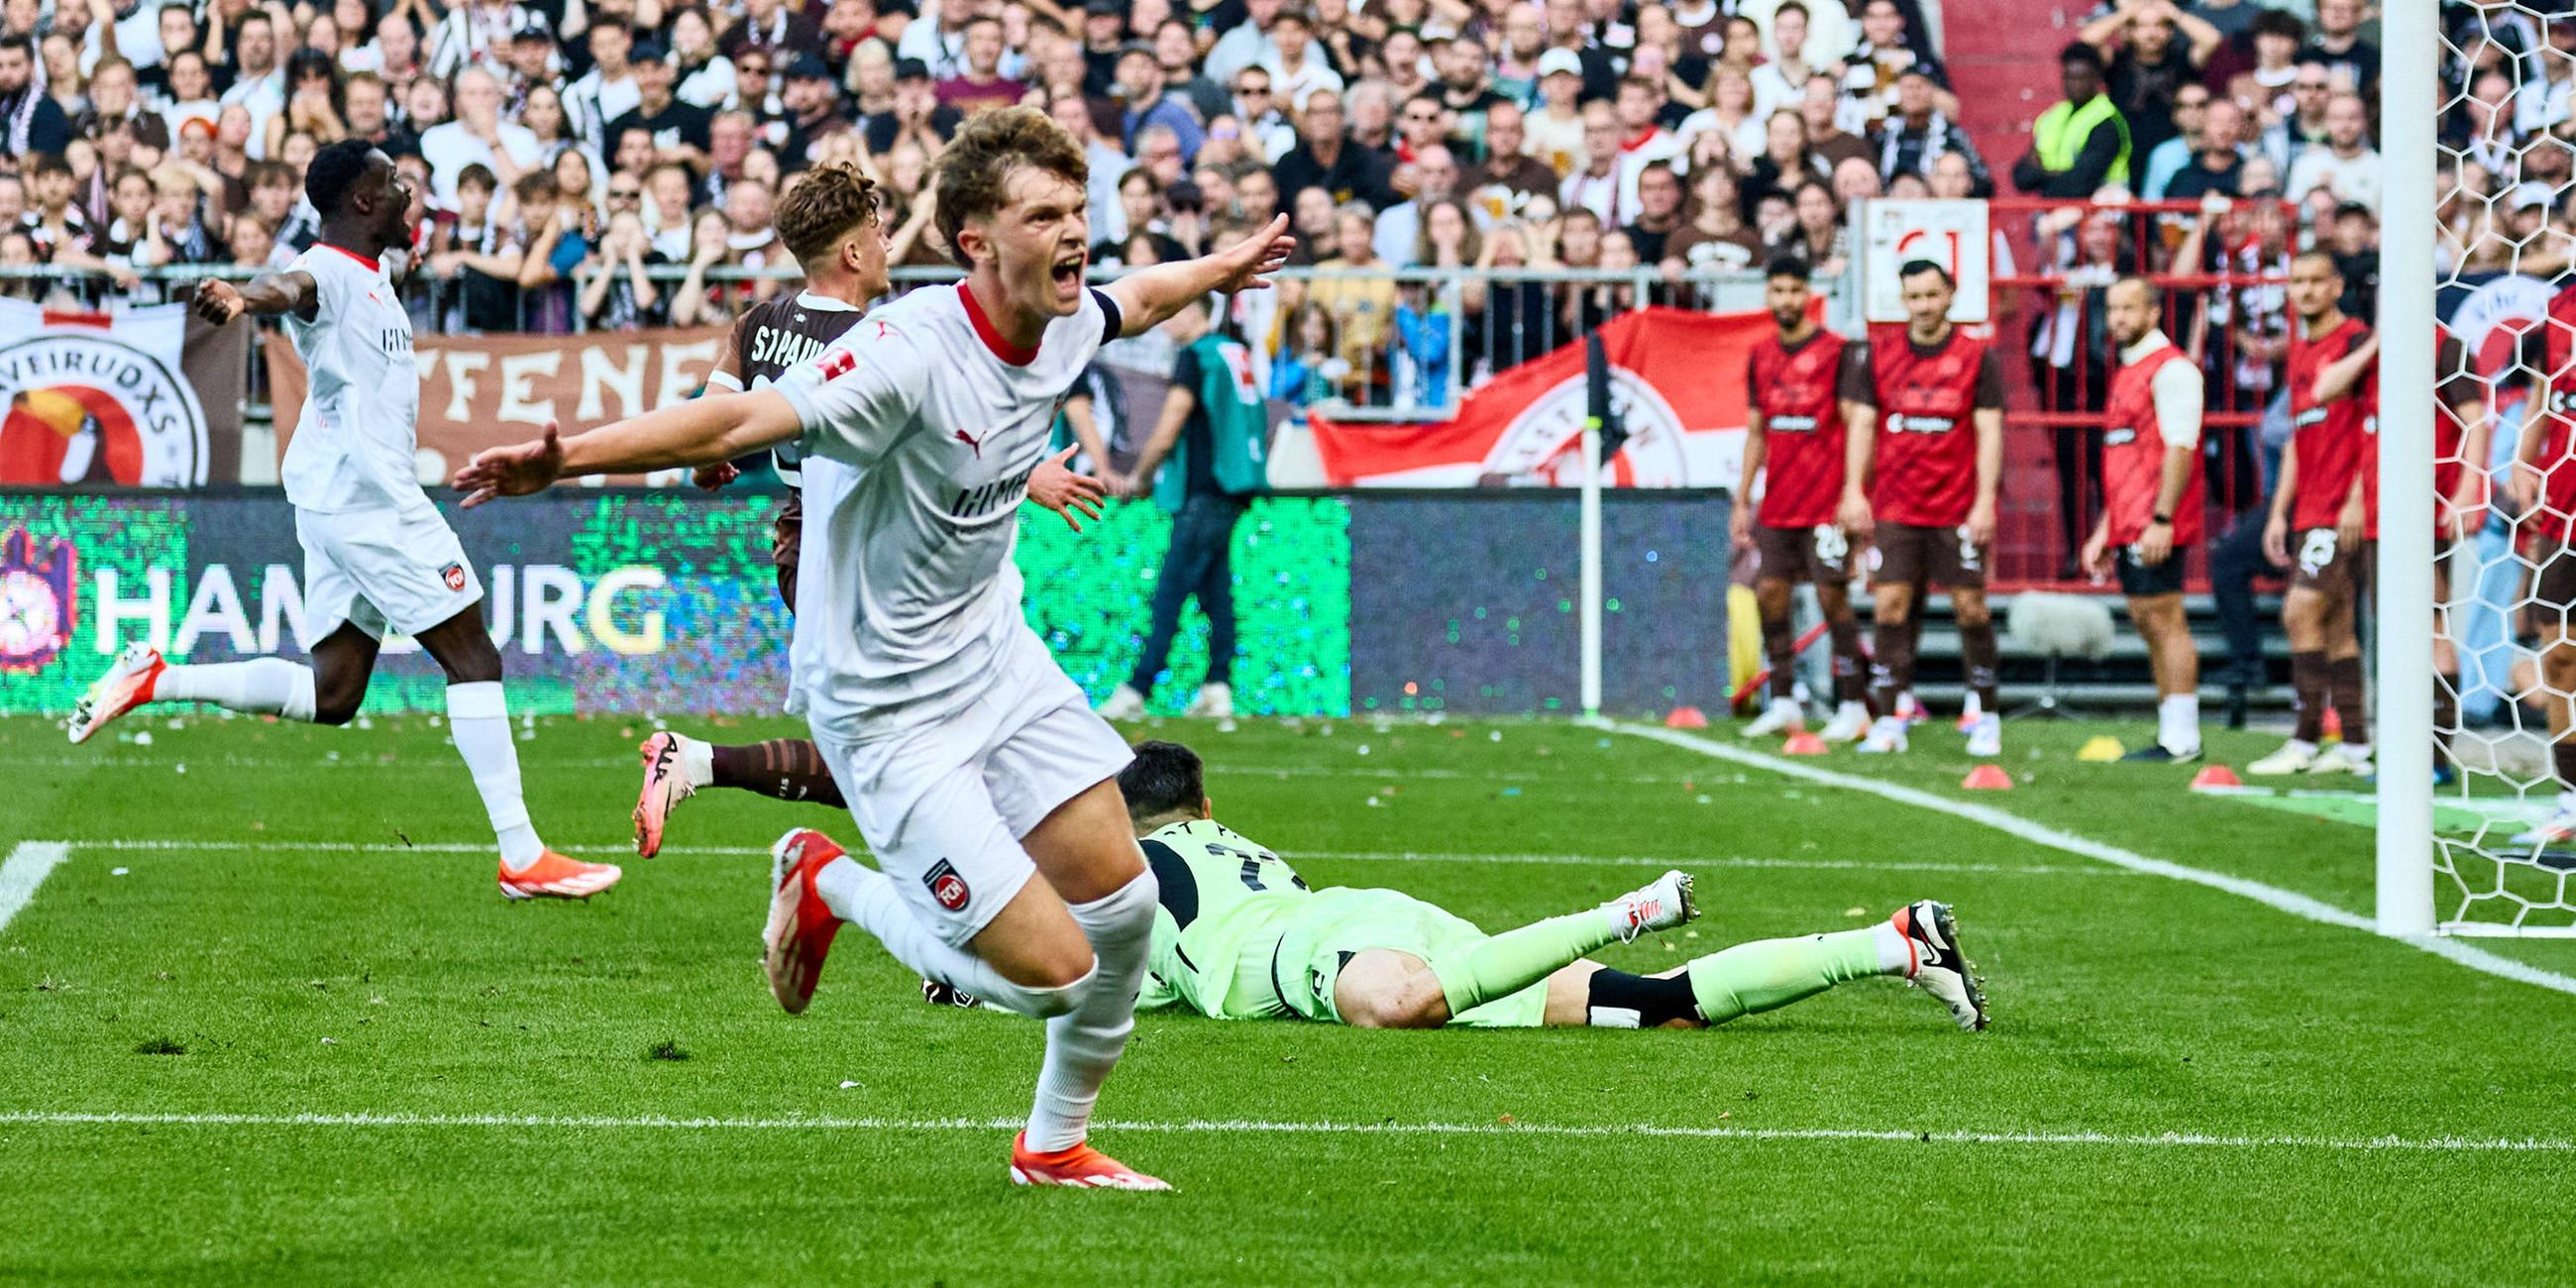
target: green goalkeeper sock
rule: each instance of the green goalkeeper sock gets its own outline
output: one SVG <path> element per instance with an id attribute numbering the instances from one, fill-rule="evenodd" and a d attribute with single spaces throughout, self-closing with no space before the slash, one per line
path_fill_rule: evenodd
<path id="1" fill-rule="evenodd" d="M 1430 963 L 1453 1017 L 1490 1001 L 1519 992 L 1618 937 L 1615 926 L 1604 910 L 1598 908 L 1539 921 L 1483 940 L 1465 952 Z"/>
<path id="2" fill-rule="evenodd" d="M 1740 944 L 1688 963 L 1685 971 L 1703 1019 L 1713 1026 L 1743 1015 L 1775 1009 L 1823 991 L 1840 982 L 1884 973 L 1877 927 L 1796 938 L 1773 939 Z"/>

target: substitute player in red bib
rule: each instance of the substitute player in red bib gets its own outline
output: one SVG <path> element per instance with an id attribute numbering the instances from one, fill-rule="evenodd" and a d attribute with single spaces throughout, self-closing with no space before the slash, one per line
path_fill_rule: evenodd
<path id="1" fill-rule="evenodd" d="M 1085 1138 L 1099 1090 L 1126 1045 L 1158 898 L 1114 779 L 1131 753 L 1060 669 L 1020 612 L 1021 581 L 1011 561 L 1018 505 L 1046 451 L 1059 404 L 1104 342 L 1144 331 L 1208 292 L 1260 286 L 1292 249 L 1284 220 L 1211 256 L 1142 269 L 1102 289 L 1088 288 L 1083 149 L 1034 108 L 988 110 L 961 128 L 938 163 L 938 222 L 966 281 L 914 292 L 879 311 L 770 389 L 680 403 L 564 441 L 555 436 L 483 453 L 454 480 L 472 503 L 539 490 L 569 475 L 705 465 L 789 440 L 842 466 L 828 485 L 810 470 L 790 709 L 803 713 L 878 867 L 864 866 L 804 828 L 781 838 L 774 855 L 763 967 L 782 1006 L 804 1010 L 841 922 L 857 922 L 916 972 L 1047 1024 L 1046 1054 L 1027 1128 L 1013 1144 L 1009 1174 L 1016 1183 L 1133 1189 L 1168 1188 L 1090 1147 Z"/>
<path id="2" fill-rule="evenodd" d="M 2576 286 L 2569 286 L 2553 299 L 2543 331 L 2545 398 L 2542 407 L 2525 421 L 2508 487 L 2522 523 L 2527 557 L 2538 569 L 2531 590 L 2539 634 L 2541 678 L 2550 698 L 2546 705 L 2553 769 L 2560 790 L 2552 815 L 2535 828 L 2512 839 L 2519 844 L 2558 846 L 2576 839 L 2576 732 L 2571 732 L 2571 694 L 2576 694 L 2576 625 L 2567 620 L 2576 610 Z"/>
<path id="3" fill-rule="evenodd" d="M 2337 302 L 2345 284 L 2330 254 L 2310 251 L 2292 260 L 2287 292 L 2297 320 L 2290 341 L 2286 373 L 2294 438 L 2284 458 L 2264 536 L 2265 553 L 2277 564 L 2294 564 L 2293 581 L 2282 605 L 2283 624 L 2290 646 L 2298 726 L 2281 749 L 2247 766 L 2254 775 L 2345 772 L 2366 777 L 2372 773 L 2356 613 L 2377 533 L 2368 436 L 2375 432 L 2370 371 L 2376 356 L 2375 340 L 2366 324 L 2342 313 Z M 2330 701 L 2342 727 L 2342 742 L 2321 751 L 2324 714 Z"/>
<path id="4" fill-rule="evenodd" d="M 2002 458 L 2003 381 L 1996 356 L 1984 343 L 1959 331 L 1948 319 L 1956 285 L 1947 270 L 1929 260 L 1912 260 L 1899 268 L 1903 300 L 1909 319 L 1903 333 L 1873 340 L 1846 388 L 1846 469 L 1841 510 L 1844 531 L 1871 542 L 1875 661 L 1871 677 L 1880 713 L 1859 750 L 1872 753 L 1900 752 L 1908 746 L 1905 721 L 1894 714 L 1896 696 L 1912 688 L 1915 659 L 1912 619 L 1932 584 L 1950 590 L 1968 684 L 1982 712 L 1970 727 L 1967 750 L 1978 757 L 2000 755 L 2000 723 L 1996 690 L 1999 651 L 1985 593 L 1987 559 L 1995 529 Z"/>
<path id="5" fill-rule="evenodd" d="M 2160 330 L 2161 302 L 2147 280 L 2132 274 L 2114 283 L 2106 294 L 2106 322 L 2122 361 L 2108 389 L 2103 448 L 2104 514 L 2084 551 L 2084 564 L 2096 578 L 2116 574 L 2148 653 L 2159 696 L 2157 743 L 2126 756 L 2131 761 L 2190 761 L 2201 755 L 2198 715 L 2198 658 L 2182 599 L 2183 575 L 2188 551 L 2205 540 L 2204 484 L 2199 455 L 2204 383 L 2198 367 Z"/>
<path id="6" fill-rule="evenodd" d="M 1814 585 L 1832 642 L 1837 712 L 1822 734 L 1828 742 L 1859 739 L 1867 726 L 1865 660 L 1848 594 L 1850 542 L 1834 514 L 1843 488 L 1845 436 L 1841 391 L 1861 375 L 1845 371 L 1866 351 L 1814 321 L 1808 264 L 1785 256 L 1770 262 L 1765 299 L 1778 330 L 1757 343 L 1748 358 L 1747 381 L 1751 395 L 1742 479 L 1731 509 L 1732 537 L 1737 548 L 1754 547 L 1760 559 L 1755 591 L 1770 674 L 1770 705 L 1742 731 L 1748 738 L 1804 729 L 1806 716 L 1795 699 L 1795 653 L 1790 616 L 1791 586 L 1803 580 Z M 1752 503 L 1757 478 L 1763 482 L 1758 514 Z"/>

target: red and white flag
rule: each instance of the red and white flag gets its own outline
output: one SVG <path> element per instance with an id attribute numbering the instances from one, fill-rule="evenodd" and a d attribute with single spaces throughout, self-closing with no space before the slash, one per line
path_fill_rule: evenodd
<path id="1" fill-rule="evenodd" d="M 95 484 L 153 487 L 203 487 L 210 463 L 207 417 L 182 367 L 188 308 L 183 303 L 124 309 L 105 314 L 48 312 L 26 301 L 0 300 L 0 444 L 0 486 L 56 486 Z"/>

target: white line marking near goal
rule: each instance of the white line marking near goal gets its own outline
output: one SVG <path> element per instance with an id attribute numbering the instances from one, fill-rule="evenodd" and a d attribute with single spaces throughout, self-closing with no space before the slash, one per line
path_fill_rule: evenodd
<path id="1" fill-rule="evenodd" d="M 1287 857 L 1300 860 L 1370 863 L 1445 863 L 1556 867 L 1725 868 L 2016 876 L 2025 875 L 2122 878 L 2140 875 L 2111 867 L 1781 858 L 1738 856 L 1660 856 L 1402 851 L 1299 851 Z M 422 854 L 487 854 L 494 848 L 490 844 L 441 842 L 415 844 L 308 841 L 212 841 L 116 839 L 70 843 L 78 847 L 151 852 L 279 852 L 381 855 Z M 698 857 L 768 857 L 766 846 L 663 846 L 660 855 Z M 632 855 L 631 845 L 560 845 L 554 848 L 564 854 Z"/>
<path id="2" fill-rule="evenodd" d="M 1956 800 L 1888 781 L 1837 772 L 1661 728 L 1604 721 L 1600 727 L 1816 783 L 1863 792 L 1983 825 L 2030 842 L 2139 873 L 2164 877 L 2230 893 L 2312 922 L 2377 933 L 2372 919 L 2297 892 L 2245 878 L 2157 859 L 2040 824 L 1990 806 Z M 2576 996 L 2576 978 L 2533 966 L 2442 937 L 2393 937 L 2397 941 L 2484 973 Z"/>
<path id="3" fill-rule="evenodd" d="M 4 928 L 32 898 L 49 873 L 67 857 L 69 846 L 60 842 L 30 841 L 16 845 L 5 861 L 0 863 L 0 928 Z"/>
<path id="4" fill-rule="evenodd" d="M 2139 1148 L 2300 1149 L 2355 1151 L 2576 1153 L 2576 1140 L 2544 1138 L 2251 1136 L 2177 1132 L 2133 1133 L 1697 1126 L 1234 1120 L 1099 1122 L 1093 1126 L 1107 1132 L 1610 1138 L 1667 1138 L 1749 1141 L 1836 1141 Z M 1023 1118 L 920 1118 L 800 1116 L 741 1118 L 638 1116 L 629 1117 L 528 1115 L 160 1113 L 0 1110 L 0 1126 L 139 1126 L 738 1131 L 1006 1131 L 1026 1125 Z"/>

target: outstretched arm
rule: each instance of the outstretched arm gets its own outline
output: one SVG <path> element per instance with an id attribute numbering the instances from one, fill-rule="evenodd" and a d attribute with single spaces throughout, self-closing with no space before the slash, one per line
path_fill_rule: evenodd
<path id="1" fill-rule="evenodd" d="M 258 316 L 275 316 L 291 312 L 303 321 L 311 321 L 318 311 L 318 289 L 311 275 L 299 269 L 264 273 L 240 288 L 217 278 L 202 279 L 193 299 L 194 311 L 210 324 L 222 325 L 246 313 Z"/>
<path id="2" fill-rule="evenodd" d="M 1195 259 L 1152 267 L 1124 276 L 1103 288 L 1118 305 L 1123 323 L 1121 336 L 1139 336 L 1174 315 L 1189 301 L 1213 292 L 1268 288 L 1271 284 L 1265 275 L 1281 267 L 1295 244 L 1285 214 L 1276 216 L 1265 229 L 1232 245 Z"/>
<path id="3" fill-rule="evenodd" d="M 463 504 L 469 508 L 500 496 L 527 495 L 546 488 L 564 476 L 635 473 L 712 464 L 797 437 L 802 430 L 798 415 L 785 396 L 770 388 L 755 392 L 704 397 L 683 401 L 567 439 L 560 438 L 555 424 L 549 421 L 540 439 L 480 452 L 454 477 L 453 485 L 467 495 Z"/>

